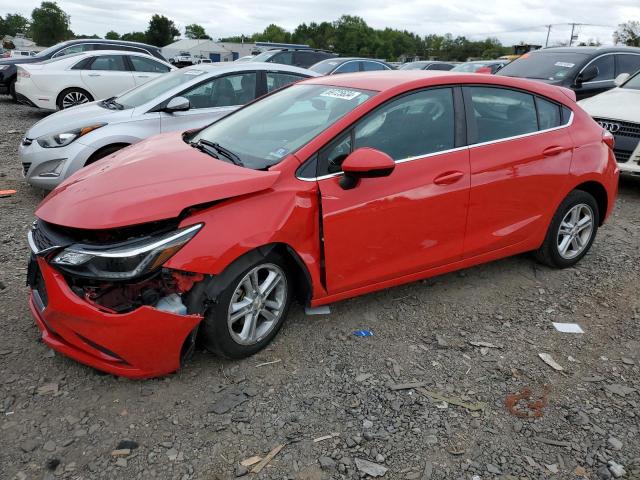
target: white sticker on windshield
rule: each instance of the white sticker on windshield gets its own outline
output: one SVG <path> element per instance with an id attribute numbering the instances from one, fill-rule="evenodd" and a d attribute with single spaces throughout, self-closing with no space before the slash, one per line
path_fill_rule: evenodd
<path id="1" fill-rule="evenodd" d="M 556 61 L 555 66 L 567 68 L 571 68 L 575 66 L 575 64 L 573 63 L 561 62 L 557 62 Z"/>
<path id="2" fill-rule="evenodd" d="M 287 155 L 289 151 L 287 148 L 283 147 L 280 148 L 274 152 L 271 152 L 269 155 L 274 157 L 278 159 L 282 158 L 286 155 Z"/>
<path id="3" fill-rule="evenodd" d="M 192 75 L 196 76 L 205 73 L 204 71 L 200 70 L 186 70 L 182 72 L 186 75 Z"/>
<path id="4" fill-rule="evenodd" d="M 359 96 L 361 92 L 345 89 L 341 89 L 333 88 L 335 89 L 330 89 L 320 94 L 320 96 L 347 100 L 351 100 Z"/>

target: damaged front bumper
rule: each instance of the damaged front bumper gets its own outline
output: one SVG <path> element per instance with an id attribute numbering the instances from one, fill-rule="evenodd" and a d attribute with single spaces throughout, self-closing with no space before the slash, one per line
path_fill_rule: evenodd
<path id="1" fill-rule="evenodd" d="M 30 308 L 42 335 L 44 343 L 59 352 L 82 363 L 108 373 L 131 378 L 146 378 L 160 376 L 176 371 L 180 366 L 182 349 L 188 338 L 202 319 L 202 315 L 181 315 L 159 310 L 150 306 L 142 306 L 126 313 L 114 313 L 105 311 L 75 294 L 68 285 L 63 275 L 48 264 L 43 257 L 35 257 L 30 264 L 29 285 L 31 289 Z"/>

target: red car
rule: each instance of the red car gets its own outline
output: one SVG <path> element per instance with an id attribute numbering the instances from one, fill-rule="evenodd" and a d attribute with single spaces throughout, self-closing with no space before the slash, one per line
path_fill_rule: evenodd
<path id="1" fill-rule="evenodd" d="M 317 306 L 532 250 L 543 263 L 560 268 L 574 265 L 587 253 L 600 226 L 613 209 L 617 193 L 618 170 L 612 150 L 612 137 L 578 107 L 570 90 L 515 78 L 443 72 L 394 71 L 350 74 L 311 79 L 278 91 L 197 132 L 163 134 L 122 150 L 76 173 L 49 195 L 39 207 L 29 241 L 34 254 L 29 269 L 30 305 L 45 342 L 55 350 L 100 370 L 129 377 L 152 377 L 175 371 L 197 340 L 210 350 L 229 359 L 247 356 L 259 351 L 278 333 L 294 297 L 307 305 Z"/>

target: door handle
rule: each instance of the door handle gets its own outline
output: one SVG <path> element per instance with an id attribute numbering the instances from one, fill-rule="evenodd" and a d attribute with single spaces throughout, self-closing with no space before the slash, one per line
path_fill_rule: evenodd
<path id="1" fill-rule="evenodd" d="M 464 177 L 464 173 L 460 171 L 449 171 L 451 172 L 446 172 L 438 176 L 434 180 L 434 184 L 439 185 L 449 185 L 454 183 Z"/>
<path id="2" fill-rule="evenodd" d="M 93 77 L 98 77 L 102 75 L 95 73 L 91 73 L 89 74 L 88 75 L 88 76 Z"/>
<path id="3" fill-rule="evenodd" d="M 543 155 L 547 157 L 553 156 L 562 153 L 566 150 L 568 150 L 564 147 L 560 146 L 553 146 L 547 148 L 543 150 Z"/>
<path id="4" fill-rule="evenodd" d="M 149 75 L 137 75 L 138 78 L 149 78 Z"/>

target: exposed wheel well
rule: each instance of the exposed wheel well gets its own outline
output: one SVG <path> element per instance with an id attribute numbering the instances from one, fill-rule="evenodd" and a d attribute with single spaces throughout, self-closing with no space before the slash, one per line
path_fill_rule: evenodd
<path id="1" fill-rule="evenodd" d="M 304 263 L 297 253 L 289 245 L 282 243 L 275 243 L 277 244 L 272 244 L 273 250 L 280 254 L 283 258 L 287 259 L 289 263 L 289 267 L 294 277 L 294 290 L 296 298 L 304 305 L 308 305 L 312 296 L 312 292 L 311 277 Z"/>
<path id="2" fill-rule="evenodd" d="M 579 185 L 574 190 L 581 190 L 586 192 L 592 195 L 595 199 L 598 206 L 599 212 L 599 221 L 600 227 L 604 222 L 604 218 L 605 218 L 608 206 L 608 198 L 606 189 L 599 183 L 594 181 L 590 181 Z"/>
<path id="3" fill-rule="evenodd" d="M 84 166 L 87 166 L 114 152 L 123 148 L 131 144 L 125 143 L 115 143 L 113 144 L 107 145 L 97 150 L 87 159 Z"/>

